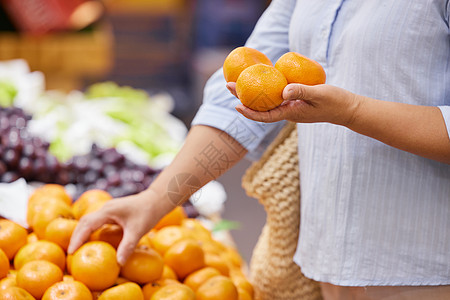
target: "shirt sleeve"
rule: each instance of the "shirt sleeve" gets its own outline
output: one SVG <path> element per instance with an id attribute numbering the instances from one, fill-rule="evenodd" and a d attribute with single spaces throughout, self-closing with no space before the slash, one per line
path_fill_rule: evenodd
<path id="1" fill-rule="evenodd" d="M 438 106 L 439 110 L 440 109 L 444 119 L 444 121 L 446 125 L 447 131 L 449 137 L 450 139 L 450 106 Z"/>
<path id="2" fill-rule="evenodd" d="M 205 85 L 203 97 L 203 102 L 192 122 L 192 125 L 205 125 L 217 128 L 227 133 L 248 150 L 247 158 L 254 160 L 259 158 L 263 152 L 286 122 L 268 123 L 257 122 L 247 119 L 235 110 L 235 106 L 239 104 L 239 100 L 232 95 L 226 88 L 226 82 L 224 78 L 222 69 L 218 69 L 211 77 Z M 274 0 L 259 19 L 251 35 L 247 41 L 246 46 L 257 49 L 265 54 L 274 62 L 283 54 L 289 51 L 289 28 L 291 16 L 295 6 L 296 0 Z"/>

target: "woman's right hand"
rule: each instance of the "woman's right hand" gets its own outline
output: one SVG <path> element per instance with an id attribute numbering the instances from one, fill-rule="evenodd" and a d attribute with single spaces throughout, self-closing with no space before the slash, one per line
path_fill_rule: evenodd
<path id="1" fill-rule="evenodd" d="M 92 232 L 93 232 L 105 224 L 118 224 L 123 230 L 123 237 L 117 250 L 117 260 L 120 265 L 123 265 L 134 250 L 141 237 L 156 225 L 158 221 L 176 206 L 172 203 L 161 198 L 154 191 L 148 189 L 138 194 L 115 199 L 109 201 L 99 210 L 84 216 L 80 219 L 78 225 L 73 233 L 68 250 L 69 255 L 73 253 L 84 243 L 88 240 Z"/>

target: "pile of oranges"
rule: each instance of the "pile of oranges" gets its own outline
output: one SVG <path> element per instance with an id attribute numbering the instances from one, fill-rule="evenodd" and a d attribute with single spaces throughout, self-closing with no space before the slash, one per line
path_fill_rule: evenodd
<path id="1" fill-rule="evenodd" d="M 253 299 L 253 288 L 242 272 L 242 259 L 235 248 L 228 246 L 213 239 L 210 232 L 197 220 L 186 217 L 182 208 L 178 207 L 164 217 L 151 231 L 144 235 L 130 257 L 123 266 L 119 266 L 116 260 L 116 249 L 122 238 L 123 231 L 118 225 L 106 224 L 92 234 L 89 241 L 72 254 L 67 255 L 67 249 L 72 233 L 81 217 L 86 214 L 95 211 L 112 198 L 107 192 L 100 190 L 90 190 L 84 193 L 73 203 L 63 186 L 48 184 L 34 191 L 28 201 L 27 220 L 31 229 L 27 230 L 19 225 L 7 219 L 0 219 L 0 300 L 32 299 L 53 300 L 57 299 L 72 300 L 89 300 L 93 299 L 106 300 L 118 299 L 125 300 L 189 300 L 193 299 L 202 300 L 246 300 Z"/>
<path id="2" fill-rule="evenodd" d="M 268 111 L 278 106 L 283 102 L 282 93 L 287 84 L 292 83 L 298 83 L 308 85 L 324 84 L 326 80 L 326 75 L 322 66 L 315 61 L 305 56 L 295 52 L 290 52 L 286 53 L 279 58 L 274 66 L 268 57 L 261 52 L 255 49 L 247 47 L 238 47 L 229 53 L 223 64 L 223 68 L 224 76 L 227 82 L 236 82 L 236 93 L 242 104 L 254 110 L 261 111 Z"/>

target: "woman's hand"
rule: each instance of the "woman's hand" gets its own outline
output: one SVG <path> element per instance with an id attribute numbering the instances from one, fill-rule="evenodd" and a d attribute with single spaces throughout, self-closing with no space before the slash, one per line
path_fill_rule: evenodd
<path id="1" fill-rule="evenodd" d="M 266 112 L 255 111 L 241 104 L 236 106 L 236 110 L 248 118 L 257 121 L 270 123 L 285 120 L 300 123 L 327 122 L 347 126 L 353 119 L 360 102 L 359 96 L 348 91 L 334 86 L 324 84 L 313 86 L 309 86 L 298 84 L 288 84 L 283 91 L 283 96 L 284 102 L 278 107 Z M 228 83 L 227 87 L 236 97 L 235 83 Z"/>
<path id="2" fill-rule="evenodd" d="M 273 122 L 284 120 L 301 123 L 327 122 L 344 126 L 358 133 L 378 140 L 393 147 L 424 157 L 448 164 L 450 164 L 450 141 L 443 116 L 438 107 L 415 105 L 392 101 L 385 101 L 354 94 L 346 90 L 326 84 L 313 86 L 309 86 L 298 84 L 288 84 L 283 91 L 284 102 L 278 107 L 266 112 L 258 112 L 241 105 L 236 106 L 236 110 L 249 119 L 262 122 Z M 236 97 L 235 83 L 228 83 L 227 87 Z"/>
<path id="3" fill-rule="evenodd" d="M 160 197 L 150 189 L 138 194 L 108 201 L 101 209 L 92 213 L 86 215 L 81 218 L 78 225 L 73 233 L 68 250 L 69 253 L 72 253 L 88 240 L 91 233 L 105 224 L 116 224 L 122 227 L 123 231 L 123 237 L 117 250 L 117 260 L 120 265 L 124 264 L 135 248 L 140 238 L 152 228 L 153 228 L 160 219 L 168 212 L 176 206 L 169 201 L 165 201 L 166 203 L 159 201 Z"/>

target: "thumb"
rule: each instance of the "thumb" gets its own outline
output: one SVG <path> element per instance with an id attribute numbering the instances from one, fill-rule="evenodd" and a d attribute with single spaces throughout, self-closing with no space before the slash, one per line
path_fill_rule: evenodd
<path id="1" fill-rule="evenodd" d="M 296 83 L 294 84 L 289 84 L 284 88 L 282 96 L 284 100 L 304 100 L 307 96 L 309 87 L 305 85 Z"/>
<path id="2" fill-rule="evenodd" d="M 137 235 L 135 233 L 131 233 L 130 230 L 124 230 L 124 233 L 121 241 L 118 247 L 117 252 L 117 260 L 119 264 L 119 265 L 123 266 L 126 262 L 128 258 L 133 252 L 134 251 L 136 246 L 139 239 Z"/>

